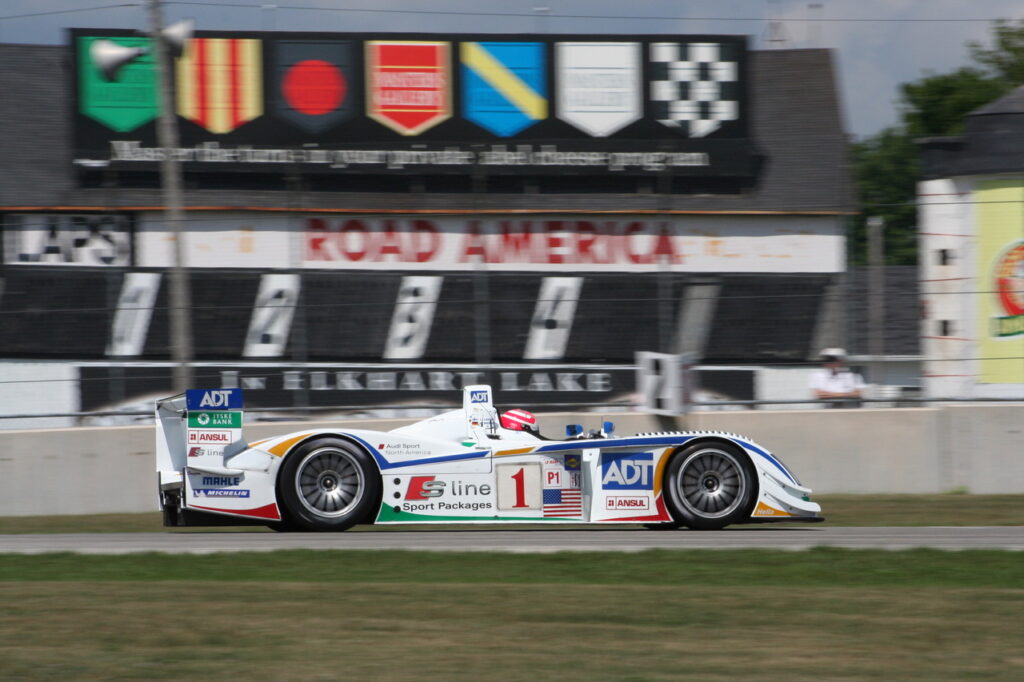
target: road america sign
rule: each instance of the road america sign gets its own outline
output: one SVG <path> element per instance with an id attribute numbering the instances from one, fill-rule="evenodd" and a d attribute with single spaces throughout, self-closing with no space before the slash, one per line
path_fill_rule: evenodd
<path id="1" fill-rule="evenodd" d="M 417 135 L 452 117 L 451 88 L 450 43 L 427 41 L 365 41 L 367 111 L 368 117 L 403 135 Z"/>
<path id="2" fill-rule="evenodd" d="M 462 42 L 460 48 L 460 58 L 462 66 L 462 116 L 501 137 L 512 136 L 548 116 L 545 47 L 543 43 L 529 42 Z"/>
<path id="3" fill-rule="evenodd" d="M 555 47 L 555 69 L 557 117 L 595 137 L 605 137 L 640 119 L 643 112 L 642 93 L 641 44 L 632 42 L 558 42 Z"/>

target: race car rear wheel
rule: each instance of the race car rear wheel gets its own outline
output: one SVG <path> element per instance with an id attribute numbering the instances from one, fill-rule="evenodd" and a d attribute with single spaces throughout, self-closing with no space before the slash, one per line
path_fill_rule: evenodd
<path id="1" fill-rule="evenodd" d="M 380 477 L 376 467 L 366 452 L 354 444 L 339 438 L 319 438 L 303 444 L 288 456 L 283 465 L 279 482 L 279 493 L 287 514 L 287 522 L 302 530 L 325 531 L 341 531 L 367 519 L 380 499 Z"/>
<path id="2" fill-rule="evenodd" d="M 718 441 L 693 444 L 675 453 L 666 471 L 664 484 L 671 512 L 675 519 L 691 529 L 706 530 L 719 529 L 749 516 L 756 493 L 756 472 L 747 455 L 734 445 Z"/>

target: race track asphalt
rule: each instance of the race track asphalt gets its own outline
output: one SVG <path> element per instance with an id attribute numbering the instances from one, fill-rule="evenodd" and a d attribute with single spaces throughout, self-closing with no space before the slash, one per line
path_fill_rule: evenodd
<path id="1" fill-rule="evenodd" d="M 450 530 L 438 529 L 395 530 L 387 529 L 340 533 L 275 533 L 182 531 L 174 529 L 156 533 L 39 534 L 0 535 L 0 553 L 37 554 L 51 552 L 72 552 L 88 554 L 119 554 L 150 552 L 201 554 L 220 552 L 259 552 L 286 549 L 360 550 L 387 549 L 442 551 L 484 551 L 546 553 L 562 551 L 640 551 L 650 549 L 765 549 L 804 550 L 818 546 L 894 550 L 928 548 L 948 550 L 983 549 L 1024 550 L 1024 527 L 878 527 L 766 526 L 715 531 L 651 531 L 642 529 L 578 528 L 546 528 L 533 530 L 489 529 Z"/>

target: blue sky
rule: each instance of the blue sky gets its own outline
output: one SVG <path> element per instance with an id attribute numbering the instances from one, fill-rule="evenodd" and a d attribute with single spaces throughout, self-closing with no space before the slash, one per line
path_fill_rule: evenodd
<path id="1" fill-rule="evenodd" d="M 672 0 L 500 0 L 165 0 L 164 15 L 168 23 L 186 17 L 196 19 L 199 28 L 211 30 L 380 31 L 559 33 L 712 33 L 748 35 L 754 49 L 827 47 L 835 50 L 846 130 L 863 137 L 897 121 L 898 84 L 932 72 L 941 73 L 968 63 L 967 40 L 988 40 L 992 19 L 1024 19 L 1024 2 L 1009 0 Z M 63 29 L 72 27 L 143 28 L 147 25 L 146 0 L 0 0 L 0 42 L 60 44 L 66 40 Z M 28 13 L 38 16 L 6 18 Z"/>

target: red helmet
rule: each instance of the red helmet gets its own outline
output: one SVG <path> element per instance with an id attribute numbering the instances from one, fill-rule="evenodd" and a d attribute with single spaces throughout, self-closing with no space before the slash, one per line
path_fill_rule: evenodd
<path id="1" fill-rule="evenodd" d="M 524 430 L 533 432 L 537 432 L 538 430 L 536 417 L 531 413 L 522 409 L 512 409 L 501 414 L 500 419 L 501 426 L 505 429 L 512 430 Z"/>

